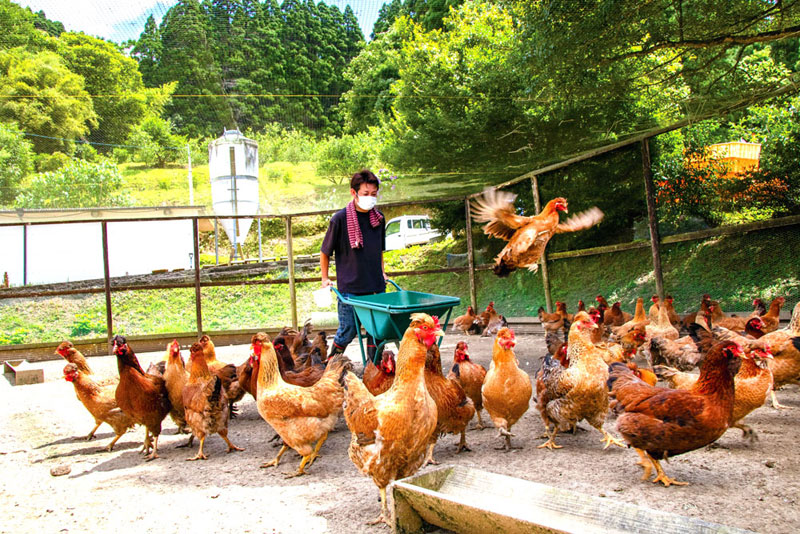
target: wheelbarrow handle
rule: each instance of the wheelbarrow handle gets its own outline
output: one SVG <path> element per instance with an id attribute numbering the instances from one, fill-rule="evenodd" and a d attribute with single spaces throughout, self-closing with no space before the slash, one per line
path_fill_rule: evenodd
<path id="1" fill-rule="evenodd" d="M 394 281 L 390 279 L 386 279 L 386 282 L 388 282 L 392 284 L 398 291 L 402 291 L 402 290 L 399 285 L 397 285 Z"/>

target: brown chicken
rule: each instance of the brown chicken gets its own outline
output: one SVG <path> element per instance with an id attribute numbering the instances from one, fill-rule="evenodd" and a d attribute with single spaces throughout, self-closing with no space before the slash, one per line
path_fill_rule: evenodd
<path id="1" fill-rule="evenodd" d="M 709 310 L 708 309 L 711 304 L 711 298 L 709 294 L 704 294 L 701 299 L 701 302 L 699 311 L 689 313 L 681 318 L 681 327 L 686 329 L 697 320 L 698 315 L 702 316 L 706 314 Z"/>
<path id="2" fill-rule="evenodd" d="M 391 519 L 386 498 L 386 488 L 392 481 L 412 475 L 420 468 L 424 460 L 428 445 L 437 423 L 437 407 L 425 385 L 424 370 L 427 351 L 443 333 L 437 319 L 425 314 L 411 314 L 411 322 L 399 346 L 395 379 L 390 389 L 380 396 L 373 396 L 353 373 L 349 372 L 345 374 L 345 418 L 351 433 L 349 456 L 354 465 L 364 474 L 370 477 L 379 489 L 381 501 L 381 514 L 373 523 L 383 521 L 390 524 Z"/>
<path id="3" fill-rule="evenodd" d="M 186 422 L 182 397 L 184 387 L 188 381 L 189 375 L 185 367 L 185 364 L 180 352 L 180 346 L 177 340 L 173 340 L 167 347 L 167 361 L 163 376 L 168 393 L 171 406 L 170 416 L 177 426 L 179 432 L 183 433 L 187 432 L 186 427 Z M 190 441 L 187 445 L 191 444 L 191 436 Z"/>
<path id="4" fill-rule="evenodd" d="M 93 417 L 95 421 L 95 426 L 85 439 L 90 440 L 94 438 L 94 434 L 102 423 L 108 423 L 113 429 L 116 436 L 106 448 L 109 452 L 113 450 L 114 444 L 131 428 L 135 426 L 134 421 L 117 406 L 115 395 L 116 384 L 101 386 L 93 380 L 89 374 L 82 370 L 74 363 L 68 363 L 63 370 L 65 380 L 72 383 L 77 397 Z"/>
<path id="5" fill-rule="evenodd" d="M 668 316 L 671 323 L 676 329 L 680 330 L 681 324 L 681 320 L 674 308 L 674 299 L 672 295 L 667 294 L 665 297 L 665 305 L 667 309 Z"/>
<path id="6" fill-rule="evenodd" d="M 603 317 L 604 325 L 610 327 L 619 327 L 631 320 L 633 316 L 626 312 L 622 311 L 620 302 L 615 302 L 605 313 Z"/>
<path id="7" fill-rule="evenodd" d="M 472 400 L 477 417 L 477 423 L 474 429 L 481 430 L 486 426 L 482 423 L 481 412 L 483 407 L 481 390 L 486 376 L 486 370 L 482 365 L 475 363 L 470 360 L 469 349 L 467 343 L 462 341 L 457 344 L 454 354 L 454 364 L 447 377 L 459 383 L 468 397 Z"/>
<path id="8" fill-rule="evenodd" d="M 306 387 L 290 384 L 284 381 L 279 371 L 277 355 L 272 344 L 266 341 L 258 356 L 258 344 L 253 347 L 260 360 L 257 393 L 257 406 L 259 414 L 273 428 L 283 441 L 283 445 L 277 455 L 272 461 L 264 463 L 261 467 L 278 466 L 281 457 L 290 447 L 303 457 L 296 472 L 286 475 L 293 477 L 307 474 L 305 468 L 310 466 L 316 458 L 329 433 L 334 427 L 342 408 L 343 394 L 340 382 L 342 374 L 351 364 L 343 354 L 338 354 L 331 358 L 323 375 L 315 384 Z"/>
<path id="9" fill-rule="evenodd" d="M 478 316 L 474 311 L 473 306 L 468 306 L 465 314 L 457 317 L 453 323 L 453 327 L 454 331 L 460 331 L 467 335 L 470 335 L 474 323 Z"/>
<path id="10" fill-rule="evenodd" d="M 203 460 L 207 459 L 203 449 L 206 437 L 218 433 L 228 446 L 228 452 L 245 450 L 232 444 L 227 435 L 228 429 L 229 407 L 223 386 L 222 379 L 210 373 L 205 360 L 202 344 L 194 343 L 190 349 L 190 374 L 187 382 L 182 392 L 182 403 L 184 407 L 186 421 L 191 429 L 194 436 L 200 440 L 199 449 L 196 455 L 186 460 Z"/>
<path id="11" fill-rule="evenodd" d="M 675 340 L 657 337 L 651 339 L 649 345 L 649 361 L 651 368 L 659 364 L 663 364 L 677 368 L 682 371 L 688 371 L 698 366 L 703 360 L 707 351 L 713 344 L 713 335 L 699 323 L 693 323 L 689 325 L 689 335 Z"/>
<path id="12" fill-rule="evenodd" d="M 502 278 L 519 268 L 526 268 L 535 272 L 538 268 L 538 264 L 547 244 L 554 234 L 584 230 L 600 222 L 603 217 L 602 211 L 595 207 L 571 217 L 563 223 L 559 223 L 559 212 L 568 212 L 568 204 L 566 199 L 561 197 L 549 201 L 538 215 L 531 217 L 517 215 L 514 205 L 516 194 L 490 189 L 473 201 L 474 217 L 477 222 L 486 222 L 483 233 L 509 242 L 496 258 L 494 273 Z"/>
<path id="13" fill-rule="evenodd" d="M 616 408 L 624 412 L 617 418 L 617 428 L 627 443 L 635 449 L 640 458 L 639 464 L 644 470 L 642 480 L 648 480 L 654 468 L 656 473 L 653 483 L 662 482 L 665 486 L 689 484 L 667 477 L 660 464 L 661 460 L 688 452 L 710 444 L 722 436 L 732 422 L 734 399 L 734 379 L 744 354 L 741 347 L 731 341 L 716 345 L 709 351 L 696 384 L 689 390 L 679 390 L 653 387 L 640 380 L 623 364 L 612 364 L 608 382 L 613 396 L 616 400 Z"/>
<path id="14" fill-rule="evenodd" d="M 208 335 L 202 335 L 198 341 L 203 348 L 203 352 L 209 371 L 222 379 L 227 399 L 230 405 L 230 418 L 236 418 L 236 409 L 234 404 L 239 401 L 244 397 L 245 391 L 239 384 L 237 374 L 237 369 L 234 365 L 225 363 L 220 361 L 216 358 L 215 345 Z"/>
<path id="15" fill-rule="evenodd" d="M 374 365 L 372 361 L 368 361 L 363 374 L 363 382 L 372 395 L 376 396 L 388 390 L 391 386 L 394 380 L 396 366 L 395 355 L 391 350 L 384 349 L 378 366 Z"/>
<path id="16" fill-rule="evenodd" d="M 475 406 L 457 381 L 444 377 L 442 370 L 441 357 L 438 345 L 435 343 L 427 350 L 424 376 L 427 388 L 437 407 L 437 426 L 431 437 L 428 451 L 424 465 L 437 464 L 433 457 L 434 448 L 438 437 L 447 433 L 454 434 L 460 434 L 460 441 L 455 452 L 470 451 L 466 443 L 466 428 L 469 422 L 475 414 Z"/>
<path id="17" fill-rule="evenodd" d="M 774 359 L 768 362 L 773 375 L 773 391 L 771 395 L 773 407 L 777 409 L 786 407 L 778 403 L 774 390 L 790 383 L 797 383 L 800 378 L 800 301 L 795 305 L 789 325 L 785 328 L 774 331 L 763 336 L 760 340 L 770 346 Z"/>
<path id="18" fill-rule="evenodd" d="M 768 312 L 761 316 L 761 318 L 764 323 L 764 332 L 769 333 L 778 329 L 780 318 L 780 311 L 785 302 L 785 298 L 779 296 L 771 302 Z"/>
<path id="19" fill-rule="evenodd" d="M 115 392 L 115 397 L 118 407 L 124 412 L 130 416 L 133 421 L 146 427 L 146 434 L 142 451 L 146 454 L 152 445 L 152 453 L 146 458 L 148 461 L 159 457 L 157 452 L 158 440 L 164 418 L 169 414 L 171 407 L 169 396 L 164 379 L 160 377 L 145 374 L 140 365 L 138 359 L 128 344 L 125 337 L 117 335 L 113 338 L 113 353 L 117 356 L 118 369 L 120 380 Z M 151 434 L 153 438 L 151 443 Z"/>
<path id="20" fill-rule="evenodd" d="M 748 352 L 750 357 L 743 361 L 738 372 L 734 377 L 735 391 L 733 412 L 731 427 L 742 429 L 742 437 L 754 442 L 757 438 L 757 434 L 748 426 L 743 423 L 742 419 L 752 411 L 762 406 L 772 390 L 773 378 L 767 362 L 773 358 L 768 347 L 756 347 Z M 698 375 L 682 372 L 672 368 L 663 366 L 656 366 L 654 370 L 659 378 L 667 382 L 671 388 L 676 389 L 689 390 L 698 381 Z"/>
<path id="21" fill-rule="evenodd" d="M 498 437 L 504 437 L 505 441 L 502 449 L 508 451 L 512 449 L 510 438 L 515 436 L 511 432 L 511 428 L 524 414 L 528 409 L 532 392 L 531 377 L 524 371 L 519 368 L 513 347 L 517 344 L 513 330 L 504 327 L 497 335 L 494 342 L 491 365 L 486 375 L 482 389 L 482 402 L 498 431 Z"/>
<path id="22" fill-rule="evenodd" d="M 646 317 L 644 309 L 643 298 L 640 297 L 637 299 L 634 316 L 619 327 L 612 327 L 612 332 L 617 336 L 622 336 L 626 334 L 636 327 L 641 326 L 643 327 L 648 325 L 652 322 Z"/>
<path id="23" fill-rule="evenodd" d="M 652 371 L 648 369 L 643 369 L 638 367 L 636 363 L 631 361 L 626 364 L 636 377 L 642 380 L 649 385 L 654 386 L 658 383 L 658 378 L 656 374 Z"/>
<path id="24" fill-rule="evenodd" d="M 537 376 L 537 405 L 549 437 L 539 448 L 561 449 L 555 442 L 555 438 L 559 431 L 564 431 L 574 427 L 580 421 L 585 419 L 595 428 L 603 434 L 604 449 L 612 444 L 623 446 L 621 442 L 602 428 L 609 408 L 607 385 L 608 367 L 604 360 L 602 351 L 593 345 L 590 339 L 592 330 L 599 327 L 586 312 L 576 314 L 569 333 L 567 354 L 569 359 L 569 367 L 565 368 L 547 356 Z M 542 390 L 538 389 L 539 384 L 544 386 Z"/>
<path id="25" fill-rule="evenodd" d="M 287 346 L 282 343 L 283 337 L 276 337 L 272 345 L 278 357 L 278 364 L 282 379 L 289 384 L 306 387 L 316 384 L 321 378 L 325 370 L 325 365 L 320 362 L 314 366 L 309 358 L 309 365 L 298 368 L 294 363 L 289 364 L 290 361 L 294 362 Z"/>
<path id="26" fill-rule="evenodd" d="M 552 313 L 547 313 L 544 308 L 544 306 L 540 306 L 536 313 L 539 317 L 539 321 L 541 322 L 545 332 L 555 332 L 562 329 L 566 331 L 569 327 L 569 322 L 567 319 L 566 307 L 561 306 L 562 302 L 556 302 L 556 310 Z"/>
<path id="27" fill-rule="evenodd" d="M 244 363 L 237 367 L 237 379 L 241 388 L 255 398 L 257 398 L 257 385 L 259 360 L 255 353 L 255 345 L 261 347 L 264 343 L 269 342 L 269 338 L 267 334 L 263 332 L 259 332 L 252 336 L 251 341 L 250 355 Z"/>
<path id="28" fill-rule="evenodd" d="M 481 329 L 485 329 L 489 324 L 492 319 L 498 315 L 498 314 L 494 307 L 494 301 L 490 301 L 485 310 L 479 314 L 478 318 Z"/>
<path id="29" fill-rule="evenodd" d="M 645 343 L 646 339 L 645 326 L 637 325 L 620 338 L 618 342 L 595 342 L 593 332 L 589 339 L 601 351 L 604 360 L 607 365 L 613 362 L 627 362 L 634 358 L 639 348 Z"/>
<path id="30" fill-rule="evenodd" d="M 718 301 L 712 301 L 710 306 L 711 314 L 711 320 L 714 325 L 723 327 L 738 332 L 744 331 L 746 321 L 746 317 L 738 317 L 728 316 L 722 309 Z"/>
<path id="31" fill-rule="evenodd" d="M 316 334 L 311 344 L 311 350 L 318 349 L 321 361 L 326 362 L 328 357 L 328 353 L 327 334 L 325 331 L 321 331 Z"/>
<path id="32" fill-rule="evenodd" d="M 678 339 L 680 336 L 679 331 L 672 324 L 669 317 L 669 311 L 671 308 L 669 303 L 666 299 L 659 308 L 659 313 L 655 322 L 648 324 L 645 328 L 648 338 L 658 337 L 663 339 L 674 340 Z"/>
<path id="33" fill-rule="evenodd" d="M 59 344 L 55 351 L 55 353 L 64 358 L 68 362 L 76 365 L 81 372 L 85 375 L 92 375 L 93 373 L 85 357 L 79 350 L 75 348 L 72 342 L 68 341 L 64 341 Z"/>
<path id="34" fill-rule="evenodd" d="M 648 317 L 649 321 L 654 322 L 657 320 L 658 315 L 660 307 L 659 303 L 660 299 L 658 295 L 652 295 L 651 298 L 652 304 L 649 309 L 648 313 Z"/>

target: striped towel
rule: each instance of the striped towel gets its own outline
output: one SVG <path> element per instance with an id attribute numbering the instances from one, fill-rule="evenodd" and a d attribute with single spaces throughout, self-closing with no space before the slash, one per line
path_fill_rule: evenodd
<path id="1" fill-rule="evenodd" d="M 363 247 L 363 236 L 358 223 L 357 214 L 355 206 L 355 201 L 351 201 L 346 207 L 347 230 L 351 248 L 356 249 Z M 370 223 L 373 228 L 378 226 L 384 219 L 383 215 L 374 208 L 368 212 Z"/>

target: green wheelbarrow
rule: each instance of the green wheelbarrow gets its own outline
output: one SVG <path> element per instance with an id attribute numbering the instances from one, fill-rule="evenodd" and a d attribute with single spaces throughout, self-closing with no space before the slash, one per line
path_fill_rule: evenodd
<path id="1" fill-rule="evenodd" d="M 411 321 L 410 317 L 411 313 L 424 313 L 439 317 L 442 330 L 445 331 L 453 308 L 461 303 L 460 298 L 456 297 L 403 290 L 393 280 L 388 280 L 398 291 L 359 296 L 345 297 L 332 287 L 340 301 L 353 307 L 359 343 L 361 349 L 362 363 L 366 366 L 367 358 L 361 331 L 361 326 L 375 341 L 377 346 L 374 364 L 380 359 L 383 347 L 390 342 L 400 342 Z"/>

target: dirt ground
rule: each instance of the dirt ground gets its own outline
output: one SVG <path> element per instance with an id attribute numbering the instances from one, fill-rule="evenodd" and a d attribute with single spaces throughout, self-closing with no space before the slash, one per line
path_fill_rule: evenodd
<path id="1" fill-rule="evenodd" d="M 260 417 L 250 396 L 239 404 L 240 416 L 230 424 L 230 440 L 247 451 L 229 454 L 217 435 L 206 442 L 207 462 L 183 461 L 197 451 L 175 448 L 185 440 L 169 418 L 165 421 L 157 460 L 145 464 L 139 451 L 145 430 L 138 428 L 125 435 L 110 454 L 102 450 L 114 435 L 109 426 L 101 426 L 94 441 L 81 440 L 93 426 L 93 420 L 76 398 L 72 386 L 60 377 L 64 361 L 44 362 L 46 383 L 15 387 L 0 379 L 0 470 L 0 507 L 4 510 L 1 532 L 102 532 L 120 528 L 133 532 L 208 532 L 225 533 L 331 532 L 336 534 L 389 531 L 385 526 L 370 527 L 364 523 L 379 513 L 378 492 L 371 480 L 359 473 L 347 457 L 349 433 L 342 418 L 322 449 L 322 456 L 303 478 L 284 479 L 283 472 L 295 470 L 300 459 L 293 454 L 285 455 L 279 468 L 259 469 L 259 465 L 278 451 L 267 442 L 274 433 Z M 800 449 L 797 445 L 800 398 L 795 385 L 778 392 L 779 401 L 790 408 L 779 412 L 765 405 L 746 419 L 761 437 L 753 446 L 743 442 L 736 428 L 723 435 L 717 448 L 694 451 L 664 464 L 668 475 L 692 483 L 686 487 L 665 487 L 642 481 L 634 450 L 615 448 L 602 451 L 599 433 L 591 430 L 560 436 L 560 451 L 537 449 L 544 427 L 533 405 L 513 430 L 522 449 L 506 453 L 492 448 L 500 443 L 494 430 L 472 431 L 466 437 L 473 452 L 454 454 L 457 436 L 444 436 L 436 446 L 436 459 L 443 465 L 456 463 L 601 497 L 627 502 L 765 533 L 791 532 L 800 529 L 800 510 L 795 502 L 800 494 Z M 517 354 L 525 370 L 533 376 L 545 347 L 540 337 L 518 336 Z M 473 359 L 487 366 L 491 357 L 491 339 L 468 338 Z M 116 376 L 115 357 L 90 358 L 90 364 L 100 376 Z M 247 357 L 247 346 L 218 347 L 220 360 L 239 363 Z M 456 342 L 466 338 L 448 333 L 441 350 L 447 367 Z M 70 474 L 54 478 L 49 471 L 57 466 L 70 466 Z M 139 354 L 144 368 L 161 353 Z M 347 354 L 355 361 L 361 361 L 352 345 Z M 616 434 L 613 420 L 607 421 L 606 428 Z"/>

